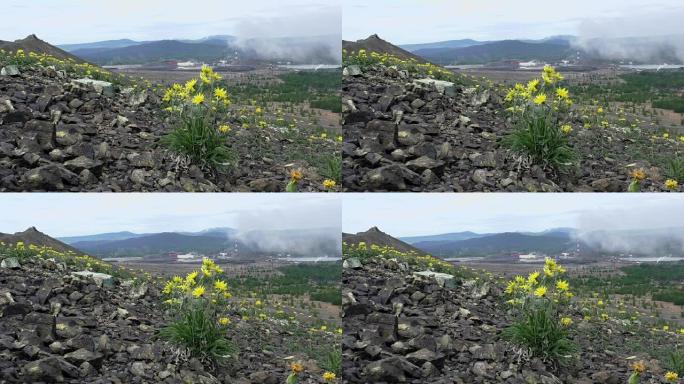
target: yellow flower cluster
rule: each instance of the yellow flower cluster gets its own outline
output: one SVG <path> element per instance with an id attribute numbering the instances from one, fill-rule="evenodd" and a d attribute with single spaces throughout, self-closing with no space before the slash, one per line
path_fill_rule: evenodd
<path id="1" fill-rule="evenodd" d="M 346 65 L 355 64 L 363 67 L 376 64 L 387 66 L 394 66 L 401 70 L 405 70 L 411 73 L 431 77 L 436 79 L 454 81 L 461 81 L 455 73 L 436 65 L 429 63 L 419 63 L 415 58 L 403 59 L 388 53 L 368 52 L 364 49 L 361 49 L 357 52 L 350 53 L 343 49 L 343 62 Z"/>
<path id="2" fill-rule="evenodd" d="M 570 286 L 568 281 L 558 278 L 567 271 L 554 260 L 550 258 L 546 258 L 542 271 L 535 271 L 529 274 L 527 278 L 521 276 L 517 276 L 512 280 L 508 282 L 504 292 L 513 297 L 508 302 L 514 305 L 522 305 L 528 297 L 547 298 L 555 302 L 572 298 L 573 294 L 570 290 Z"/>
<path id="3" fill-rule="evenodd" d="M 380 246 L 373 244 L 369 246 L 364 242 L 360 242 L 356 245 L 343 242 L 343 258 L 357 258 L 362 261 L 374 258 L 392 259 L 415 266 L 421 269 L 452 274 L 457 274 L 464 271 L 458 271 L 456 267 L 449 263 L 438 258 L 428 255 L 421 255 L 414 252 L 402 252 L 388 246 Z"/>

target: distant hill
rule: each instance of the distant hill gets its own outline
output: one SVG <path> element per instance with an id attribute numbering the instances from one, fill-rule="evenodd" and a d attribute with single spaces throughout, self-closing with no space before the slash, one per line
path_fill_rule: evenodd
<path id="1" fill-rule="evenodd" d="M 464 240 L 448 241 L 426 241 L 413 244 L 416 247 L 435 256 L 444 257 L 467 256 L 493 256 L 507 254 L 513 252 L 539 252 L 554 253 L 566 251 L 571 248 L 574 244 L 569 236 L 563 236 L 559 233 L 555 233 L 551 235 L 545 235 L 514 233 L 499 233 L 476 238 L 472 238 Z"/>
<path id="2" fill-rule="evenodd" d="M 464 240 L 486 236 L 486 234 L 479 234 L 472 232 L 467 231 L 465 232 L 447 233 L 443 234 L 433 235 L 420 236 L 400 237 L 399 239 L 406 242 L 410 244 L 415 244 L 420 242 L 437 241 L 457 241 Z"/>
<path id="3" fill-rule="evenodd" d="M 67 244 L 72 244 L 80 242 L 97 241 L 102 241 L 123 240 L 143 236 L 142 234 L 138 234 L 131 232 L 125 231 L 120 232 L 116 232 L 79 236 L 63 237 L 57 238 L 61 241 Z"/>
<path id="4" fill-rule="evenodd" d="M 372 227 L 368 231 L 351 234 L 343 233 L 343 242 L 350 244 L 357 244 L 364 241 L 367 245 L 388 246 L 402 252 L 414 252 L 417 254 L 422 255 L 426 254 L 426 252 L 407 243 L 391 236 L 381 231 L 376 227 Z"/>
<path id="5" fill-rule="evenodd" d="M 453 40 L 443 41 L 428 43 L 406 44 L 399 45 L 399 47 L 406 50 L 410 52 L 415 52 L 419 50 L 425 49 L 446 48 L 463 48 L 471 46 L 480 45 L 489 43 L 485 41 L 478 41 L 470 39 L 462 39 L 460 40 Z"/>
<path id="6" fill-rule="evenodd" d="M 534 59 L 548 61 L 555 61 L 564 59 L 573 55 L 577 51 L 571 47 L 568 42 L 555 41 L 551 43 L 538 43 L 526 42 L 515 40 L 506 40 L 459 48 L 427 48 L 414 51 L 414 53 L 432 62 L 443 65 L 454 64 L 473 64 L 495 62 L 505 60 L 530 60 Z"/>
<path id="7" fill-rule="evenodd" d="M 187 235 L 169 232 L 148 235 L 120 240 L 107 240 L 75 242 L 72 246 L 92 255 L 105 258 L 109 257 L 124 256 L 137 256 L 163 254 L 171 251 L 182 252 L 196 251 L 199 252 L 218 252 L 229 246 L 229 241 L 227 237 L 206 236 L 194 235 Z"/>
<path id="8" fill-rule="evenodd" d="M 72 52 L 76 50 L 83 49 L 108 49 L 119 48 L 136 45 L 143 44 L 140 42 L 128 39 L 119 39 L 117 40 L 111 40 L 92 42 L 88 43 L 66 44 L 62 44 L 58 45 L 59 48 L 64 50 L 68 52 Z"/>
<path id="9" fill-rule="evenodd" d="M 84 252 L 65 243 L 49 236 L 39 231 L 35 227 L 31 227 L 24 231 L 11 234 L 0 233 L 0 242 L 3 242 L 7 244 L 15 244 L 18 242 L 22 242 L 26 245 L 32 244 L 38 246 L 45 246 L 61 252 L 74 252 L 78 254 L 83 254 Z"/>
<path id="10" fill-rule="evenodd" d="M 228 55 L 229 51 L 227 44 L 207 43 L 189 43 L 172 40 L 163 40 L 111 49 L 105 48 L 83 48 L 72 51 L 73 54 L 101 65 L 127 64 L 156 62 L 168 60 L 187 60 L 191 59 L 203 61 L 209 61 L 224 58 Z"/>
<path id="11" fill-rule="evenodd" d="M 30 52 L 46 54 L 62 60 L 71 59 L 79 63 L 84 63 L 83 59 L 68 52 L 39 39 L 35 34 L 32 34 L 23 39 L 12 42 L 0 40 L 0 49 L 16 52 L 17 50 L 22 49 L 26 52 Z"/>
<path id="12" fill-rule="evenodd" d="M 404 60 L 414 59 L 421 63 L 427 63 L 426 59 L 392 44 L 382 39 L 375 33 L 366 39 L 358 40 L 355 42 L 347 41 L 343 41 L 343 49 L 350 53 L 353 52 L 357 52 L 362 49 L 364 49 L 368 52 L 386 53 Z"/>

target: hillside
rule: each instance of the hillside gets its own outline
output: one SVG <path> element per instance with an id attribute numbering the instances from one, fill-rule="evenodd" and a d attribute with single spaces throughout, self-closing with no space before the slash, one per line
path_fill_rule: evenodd
<path id="1" fill-rule="evenodd" d="M 623 302 L 608 311 L 603 300 L 591 295 L 562 303 L 557 309 L 565 319 L 551 318 L 554 327 L 546 323 L 526 328 L 529 344 L 513 338 L 513 327 L 525 323 L 525 310 L 508 303 L 510 296 L 505 293 L 506 282 L 488 274 L 453 268 L 443 275 L 426 278 L 425 261 L 408 258 L 398 261 L 393 257 L 365 257 L 362 262 L 348 262 L 343 272 L 343 316 L 345 327 L 345 341 L 343 345 L 343 379 L 349 384 L 374 383 L 503 383 L 587 383 L 627 383 L 636 363 L 641 361 L 645 369 L 640 376 L 642 383 L 664 383 L 665 372 L 684 368 L 668 360 L 668 353 L 682 354 L 681 345 L 684 335 L 676 329 L 664 328 L 647 314 L 635 311 L 625 315 Z M 563 345 L 570 346 L 557 355 L 561 337 Z M 534 349 L 532 340 L 542 343 L 540 348 Z M 351 252 L 344 256 L 347 261 L 356 256 Z"/>
<path id="2" fill-rule="evenodd" d="M 0 242 L 7 244 L 17 244 L 18 242 L 22 242 L 26 245 L 33 245 L 43 247 L 48 247 L 61 252 L 73 252 L 77 254 L 83 254 L 83 252 L 63 242 L 53 238 L 39 231 L 35 227 L 31 227 L 24 231 L 11 234 L 0 233 Z"/>
<path id="3" fill-rule="evenodd" d="M 382 247 L 390 247 L 404 253 L 414 252 L 419 255 L 426 254 L 423 251 L 411 245 L 389 235 L 381 231 L 376 227 L 373 227 L 366 231 L 352 234 L 343 233 L 342 241 L 349 245 L 356 245 L 362 242 L 365 242 L 367 246 L 374 245 Z"/>
<path id="4" fill-rule="evenodd" d="M 5 41 L 0 40 L 0 49 L 7 51 L 15 52 L 20 49 L 22 49 L 26 52 L 33 52 L 39 54 L 46 54 L 62 60 L 71 59 L 78 63 L 84 63 L 83 59 L 68 52 L 39 39 L 35 34 L 32 34 L 23 39 L 17 40 L 13 42 Z"/>
<path id="5" fill-rule="evenodd" d="M 230 280 L 228 284 L 235 298 L 207 317 L 201 326 L 194 324 L 193 338 L 201 333 L 203 352 L 206 345 L 215 345 L 217 339 L 225 342 L 222 356 L 189 354 L 194 344 L 171 341 L 167 333 L 172 325 L 182 324 L 188 310 L 170 306 L 165 276 L 129 271 L 87 256 L 74 256 L 47 251 L 43 253 L 17 252 L 0 245 L 0 383 L 160 383 L 249 384 L 284 383 L 291 370 L 290 365 L 297 361 L 306 371 L 299 374 L 300 384 L 321 384 L 325 366 L 339 373 L 339 318 L 333 305 L 330 313 L 314 318 L 309 315 L 313 304 L 300 295 L 290 295 L 294 288 L 311 292 L 322 287 L 334 291 L 337 286 L 327 281 L 314 286 L 296 275 L 306 269 L 293 266 L 284 272 L 289 280 L 283 279 L 272 285 L 266 276 L 243 276 L 242 280 Z M 212 278 L 228 281 L 227 275 L 214 268 Z M 267 295 L 263 289 L 281 289 L 277 299 Z M 198 298 L 188 304 L 200 309 L 208 304 Z M 214 285 L 204 277 L 193 283 L 206 284 L 209 291 Z M 338 362 L 325 365 L 330 356 Z M 326 270 L 329 280 L 333 266 Z"/>
<path id="6" fill-rule="evenodd" d="M 127 256 L 134 255 L 139 256 L 161 254 L 173 251 L 178 252 L 187 252 L 191 251 L 202 252 L 218 252 L 223 250 L 230 245 L 227 237 L 203 236 L 184 235 L 177 233 L 161 233 L 119 240 L 107 240 L 78 242 L 72 243 L 73 247 L 93 255 L 104 257 Z"/>
<path id="7" fill-rule="evenodd" d="M 524 140 L 530 131 L 512 119 L 507 85 L 474 79 L 435 67 L 425 70 L 397 59 L 387 66 L 375 58 L 346 57 L 342 88 L 344 141 L 342 171 L 345 191 L 468 192 L 562 192 L 626 192 L 637 169 L 650 176 L 639 184 L 640 191 L 655 191 L 680 190 L 680 185 L 665 186 L 666 178 L 673 178 L 667 164 L 649 155 L 657 146 L 659 156 L 675 160 L 684 144 L 669 133 L 660 133 L 656 125 L 643 124 L 633 129 L 625 129 L 625 118 L 614 112 L 608 117 L 607 108 L 575 104 L 567 122 L 553 130 L 557 151 L 569 154 L 568 160 L 553 166 L 548 166 L 549 155 L 533 154 L 535 146 L 543 140 L 540 135 Z"/>
<path id="8" fill-rule="evenodd" d="M 376 34 L 374 34 L 365 39 L 354 41 L 356 42 L 347 41 L 343 41 L 343 48 L 349 53 L 364 50 L 369 53 L 374 52 L 382 54 L 385 53 L 399 58 L 403 60 L 408 60 L 413 59 L 420 63 L 424 63 L 426 62 L 425 58 L 421 57 L 394 45 L 382 39 Z"/>
<path id="9" fill-rule="evenodd" d="M 534 59 L 544 61 L 554 62 L 562 60 L 574 55 L 577 52 L 571 48 L 569 44 L 549 43 L 532 43 L 515 40 L 506 40 L 469 46 L 461 48 L 421 48 L 412 52 L 433 62 L 444 65 L 455 64 L 475 64 L 495 62 L 506 60 L 520 60 L 522 61 Z"/>
<path id="10" fill-rule="evenodd" d="M 486 234 L 480 234 L 468 231 L 464 232 L 447 233 L 435 235 L 416 236 L 400 237 L 399 239 L 406 242 L 410 244 L 415 244 L 421 242 L 446 241 L 457 241 L 480 237 L 486 236 Z"/>

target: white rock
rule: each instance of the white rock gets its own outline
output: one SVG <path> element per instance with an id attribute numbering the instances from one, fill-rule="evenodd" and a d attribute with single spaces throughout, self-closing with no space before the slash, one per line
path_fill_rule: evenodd
<path id="1" fill-rule="evenodd" d="M 454 276 L 449 274 L 442 273 L 430 271 L 423 271 L 419 272 L 414 272 L 412 276 L 424 279 L 431 279 L 435 281 L 439 286 L 447 288 L 454 288 L 456 285 Z"/>

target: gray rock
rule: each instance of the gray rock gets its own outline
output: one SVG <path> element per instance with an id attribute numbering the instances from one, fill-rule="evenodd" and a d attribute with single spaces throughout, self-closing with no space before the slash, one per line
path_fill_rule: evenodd
<path id="1" fill-rule="evenodd" d="M 72 80 L 71 84 L 77 88 L 88 89 L 92 89 L 96 92 L 103 95 L 112 97 L 114 94 L 113 84 L 108 82 L 86 78 Z"/>
<path id="2" fill-rule="evenodd" d="M 72 272 L 72 275 L 74 275 L 91 279 L 95 282 L 98 287 L 114 287 L 114 280 L 113 276 L 107 274 L 89 271 L 80 271 L 78 272 Z"/>
<path id="3" fill-rule="evenodd" d="M 18 76 L 21 74 L 17 66 L 15 65 L 8 65 L 6 66 L 1 68 L 0 71 L 0 75 L 3 76 Z"/>
<path id="4" fill-rule="evenodd" d="M 13 257 L 3 259 L 0 263 L 0 268 L 17 269 L 21 268 L 21 266 L 17 258 Z"/>
<path id="5" fill-rule="evenodd" d="M 348 258 L 343 261 L 343 268 L 358 269 L 362 268 L 363 267 L 360 261 L 356 258 Z"/>
<path id="6" fill-rule="evenodd" d="M 454 276 L 449 274 L 430 271 L 422 271 L 420 272 L 414 272 L 412 276 L 425 280 L 434 280 L 439 286 L 447 288 L 452 288 L 456 287 L 456 282 Z"/>
<path id="7" fill-rule="evenodd" d="M 414 84 L 422 87 L 429 86 L 434 86 L 437 91 L 445 95 L 453 97 L 456 96 L 456 91 L 454 83 L 446 81 L 439 80 L 427 78 L 423 79 L 418 79 L 413 81 Z"/>

